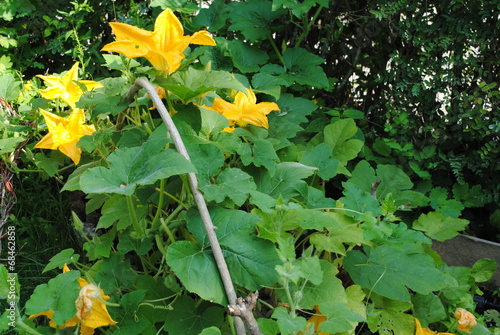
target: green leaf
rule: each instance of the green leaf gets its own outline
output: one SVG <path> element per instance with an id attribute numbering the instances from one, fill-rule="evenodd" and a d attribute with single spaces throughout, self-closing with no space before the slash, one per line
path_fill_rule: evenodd
<path id="1" fill-rule="evenodd" d="M 411 304 L 407 302 L 402 302 L 380 297 L 372 293 L 370 297 L 375 300 L 376 307 L 377 309 L 373 311 L 368 315 L 369 326 L 371 333 L 406 335 L 414 335 L 415 329 L 413 316 L 409 315 L 407 311 L 411 308 Z"/>
<path id="2" fill-rule="evenodd" d="M 224 0 L 216 0 L 211 2 L 209 8 L 202 8 L 198 14 L 198 15 L 193 18 L 193 24 L 199 27 L 208 27 L 208 31 L 212 32 L 216 32 L 225 26 L 227 17 L 228 7 Z"/>
<path id="3" fill-rule="evenodd" d="M 6 266 L 0 266 L 0 299 L 8 299 L 8 301 L 13 301 L 11 294 L 19 294 L 19 285 L 18 278 L 17 274 L 8 273 Z"/>
<path id="4" fill-rule="evenodd" d="M 32 315 L 47 311 L 54 311 L 53 320 L 57 325 L 64 325 L 66 321 L 72 318 L 76 313 L 75 301 L 79 294 L 79 284 L 77 280 L 80 276 L 79 271 L 71 271 L 57 275 L 55 278 L 50 279 L 47 284 L 38 285 L 35 289 L 29 300 L 26 303 L 26 315 Z"/>
<path id="5" fill-rule="evenodd" d="M 100 266 L 100 270 L 95 277 L 96 283 L 99 283 L 101 288 L 106 292 L 112 292 L 121 290 L 125 290 L 131 287 L 137 274 L 131 269 L 130 259 L 123 261 L 120 253 L 114 253 L 108 258 L 103 260 Z"/>
<path id="6" fill-rule="evenodd" d="M 119 235 L 119 242 L 117 246 L 118 250 L 124 254 L 130 251 L 134 251 L 138 256 L 145 255 L 153 246 L 152 237 L 138 238 L 133 237 L 130 233 L 125 232 Z"/>
<path id="7" fill-rule="evenodd" d="M 472 275 L 474 278 L 475 282 L 479 282 L 477 283 L 488 281 L 493 275 L 499 266 L 495 260 L 485 258 L 480 260 L 476 261 L 472 267 Z"/>
<path id="8" fill-rule="evenodd" d="M 438 270 L 434 261 L 428 254 L 409 254 L 404 251 L 388 246 L 383 245 L 369 249 L 368 247 L 367 255 L 358 250 L 350 250 L 344 260 L 344 265 L 354 282 L 364 288 L 391 299 L 402 301 L 410 301 L 410 295 L 408 289 L 425 295 L 456 283 L 452 277 Z"/>
<path id="9" fill-rule="evenodd" d="M 140 305 L 138 313 L 146 318 L 153 324 L 160 322 L 164 322 L 165 318 L 165 310 L 170 307 L 171 301 L 163 298 L 173 295 L 173 291 L 166 287 L 164 282 L 164 278 L 154 278 L 149 275 L 137 275 L 135 282 L 135 287 L 139 290 L 145 290 L 146 294 L 144 298 L 147 300 L 154 301 L 154 306 L 147 304 Z"/>
<path id="10" fill-rule="evenodd" d="M 0 139 L 0 154 L 6 154 L 12 152 L 17 148 L 18 144 L 24 141 L 25 139 L 26 138 L 20 136 L 18 137 L 12 137 Z"/>
<path id="11" fill-rule="evenodd" d="M 255 47 L 245 43 L 240 40 L 231 40 L 228 44 L 231 56 L 232 59 L 236 68 L 243 73 L 258 72 L 260 68 L 260 65 L 264 64 L 268 61 L 269 57 L 265 52 Z"/>
<path id="12" fill-rule="evenodd" d="M 329 197 L 325 197 L 325 192 L 314 187 L 304 184 L 306 183 L 302 183 L 295 186 L 295 188 L 306 201 L 309 208 L 332 208 L 336 207 L 336 201 Z"/>
<path id="13" fill-rule="evenodd" d="M 264 335 L 278 335 L 280 331 L 280 329 L 277 322 L 274 320 L 267 318 L 257 318 L 257 323 L 261 331 Z"/>
<path id="14" fill-rule="evenodd" d="M 114 244 L 114 239 L 116 234 L 114 230 L 112 230 L 102 235 L 94 234 L 93 238 L 91 242 L 86 242 L 83 247 L 87 252 L 87 256 L 91 260 L 98 259 L 104 257 L 110 257 L 111 249 Z"/>
<path id="15" fill-rule="evenodd" d="M 15 75 L 9 72 L 0 76 L 0 97 L 8 101 L 14 101 L 18 97 L 21 90 L 21 82 L 17 80 Z"/>
<path id="16" fill-rule="evenodd" d="M 283 162 L 277 164 L 276 171 L 272 176 L 267 172 L 255 177 L 258 191 L 268 194 L 275 198 L 279 197 L 280 195 L 286 200 L 290 199 L 293 195 L 298 194 L 294 187 L 299 183 L 304 182 L 302 179 L 306 178 L 312 175 L 316 169 L 315 167 L 308 166 L 295 162 Z"/>
<path id="17" fill-rule="evenodd" d="M 274 211 L 266 212 L 255 209 L 251 212 L 261 217 L 261 221 L 257 225 L 259 237 L 266 239 L 279 245 L 279 251 L 283 256 L 284 259 L 295 259 L 295 246 L 293 242 L 293 236 L 287 231 L 291 231 L 299 227 L 298 222 L 301 219 L 294 215 L 296 211 L 292 210 L 281 212 Z"/>
<path id="18" fill-rule="evenodd" d="M 354 169 L 351 174 L 353 175 L 349 178 L 348 182 L 354 184 L 361 190 L 367 192 L 371 194 L 373 191 L 374 184 L 375 186 L 377 182 L 377 177 L 374 170 L 371 166 L 369 162 L 365 160 L 363 160 L 358 163 Z"/>
<path id="19" fill-rule="evenodd" d="M 250 192 L 256 189 L 255 183 L 250 175 L 237 168 L 227 168 L 222 171 L 217 178 L 216 183 L 204 186 L 200 188 L 203 192 L 207 201 L 211 201 L 214 200 L 219 203 L 223 202 L 227 198 L 231 199 L 237 206 L 241 206 L 248 199 Z"/>
<path id="20" fill-rule="evenodd" d="M 216 327 L 211 327 L 203 329 L 203 331 L 198 335 L 221 335 L 221 330 Z"/>
<path id="21" fill-rule="evenodd" d="M 423 327 L 427 327 L 428 323 L 438 322 L 447 318 L 447 314 L 442 302 L 440 298 L 434 294 L 430 294 L 424 295 L 417 293 L 413 295 L 411 300 L 414 307 L 415 313 L 415 317 L 421 321 Z"/>
<path id="22" fill-rule="evenodd" d="M 224 156 L 221 150 L 215 145 L 211 143 L 206 144 L 194 144 L 189 146 L 188 149 L 189 154 L 192 163 L 195 167 L 198 172 L 197 175 L 198 180 L 201 187 L 210 184 L 210 179 L 220 173 L 221 168 L 224 164 Z"/>
<path id="23" fill-rule="evenodd" d="M 81 255 L 75 254 L 74 253 L 74 249 L 70 248 L 61 251 L 50 259 L 49 262 L 43 270 L 42 273 L 44 273 L 50 270 L 57 268 L 62 268 L 65 264 L 69 264 L 77 262 L 80 256 Z"/>
<path id="24" fill-rule="evenodd" d="M 277 20 L 287 12 L 281 9 L 276 11 L 272 11 L 272 5 L 271 1 L 264 0 L 251 0 L 244 2 L 231 2 L 229 5 L 229 12 L 228 16 L 232 24 L 227 29 L 240 31 L 244 36 L 246 40 L 253 42 L 270 38 L 271 32 L 276 32 L 280 30 L 282 24 Z"/>
<path id="25" fill-rule="evenodd" d="M 206 251 L 201 245 L 188 241 L 176 241 L 170 245 L 167 250 L 166 257 L 167 264 L 170 266 L 187 290 L 197 294 L 205 300 L 214 302 L 223 305 L 227 305 L 227 300 L 215 261 L 210 251 Z"/>
<path id="26" fill-rule="evenodd" d="M 140 65 L 140 63 L 134 59 L 130 59 L 126 58 L 122 55 L 106 54 L 102 54 L 103 58 L 104 58 L 105 62 L 104 66 L 114 70 L 124 71 L 128 71 L 131 69 Z M 120 77 L 118 78 L 105 78 L 101 83 L 106 87 L 107 87 L 106 83 L 115 82 L 127 82 L 126 78 Z"/>
<path id="27" fill-rule="evenodd" d="M 212 326 L 218 328 L 221 326 L 224 321 L 224 308 L 219 306 L 212 305 L 206 306 L 201 306 L 197 307 L 194 300 L 191 297 L 184 295 L 176 299 L 172 305 L 173 309 L 167 313 L 164 328 L 169 334 L 199 335 L 203 330 Z M 203 281 L 203 277 L 199 277 L 198 280 Z"/>
<path id="28" fill-rule="evenodd" d="M 434 187 L 429 195 L 430 204 L 433 209 L 437 211 L 442 211 L 446 216 L 450 216 L 454 218 L 458 218 L 464 208 L 464 205 L 458 201 L 453 199 L 448 200 L 448 194 L 447 190 L 441 187 Z"/>
<path id="29" fill-rule="evenodd" d="M 280 307 L 275 308 L 271 317 L 277 320 L 278 326 L 281 334 L 294 334 L 298 331 L 304 330 L 307 324 L 307 322 L 305 318 L 298 316 L 292 316 L 284 307 L 280 306 Z"/>
<path id="30" fill-rule="evenodd" d="M 203 107 L 199 107 L 201 112 L 201 122 L 202 120 L 201 129 L 201 133 L 205 134 L 208 138 L 211 135 L 219 133 L 225 128 L 229 126 L 229 121 L 226 117 L 219 113 L 212 110 L 207 109 Z"/>
<path id="31" fill-rule="evenodd" d="M 280 262 L 276 249 L 273 243 L 259 238 L 254 235 L 255 225 L 259 219 L 256 215 L 237 210 L 230 210 L 218 207 L 216 207 L 210 211 L 211 218 L 217 228 L 216 233 L 233 280 L 237 284 L 242 286 L 250 290 L 255 290 L 264 286 L 268 286 L 273 284 L 279 279 L 275 268 Z M 207 248 L 209 243 L 200 217 L 198 211 L 189 211 L 187 217 L 189 230 L 194 234 L 198 242 Z"/>
<path id="32" fill-rule="evenodd" d="M 359 219 L 362 214 L 366 213 L 370 213 L 376 217 L 380 216 L 382 212 L 379 202 L 369 193 L 365 191 L 360 190 L 356 185 L 349 182 L 343 182 L 344 192 L 343 190 L 344 197 L 339 199 L 345 206 L 345 208 L 356 212 L 346 211 L 346 214 L 352 216 L 356 219 Z"/>
<path id="33" fill-rule="evenodd" d="M 61 152 L 57 151 L 53 151 L 50 153 L 50 157 L 46 157 L 43 153 L 39 153 L 35 154 L 35 162 L 36 166 L 42 169 L 52 178 L 57 172 L 59 167 L 64 164 L 65 156 Z"/>
<path id="34" fill-rule="evenodd" d="M 337 278 L 338 270 L 334 265 L 324 260 L 320 260 L 320 262 L 322 273 L 322 279 L 320 283 L 315 285 L 313 282 L 307 282 L 303 289 L 303 298 L 300 303 L 301 307 L 308 309 L 313 309 L 315 305 L 319 305 L 321 310 L 322 304 L 337 303 L 347 303 L 347 297 L 341 281 Z"/>
<path id="35" fill-rule="evenodd" d="M 281 86 L 287 85 L 287 81 L 279 76 L 267 73 L 260 72 L 255 74 L 252 78 L 252 86 L 254 90 L 260 92 L 273 96 L 277 100 L 281 97 Z"/>
<path id="36" fill-rule="evenodd" d="M 352 310 L 348 307 L 347 303 L 341 302 L 332 302 L 328 303 L 324 303 L 320 305 L 321 313 L 329 318 L 319 326 L 321 331 L 333 334 L 337 333 L 350 331 L 354 329 L 359 322 L 365 321 L 365 318 L 356 312 Z"/>
<path id="37" fill-rule="evenodd" d="M 289 8 L 292 12 L 297 18 L 301 18 L 303 14 L 308 12 L 311 8 L 319 4 L 324 7 L 328 7 L 328 0 L 307 0 L 303 1 L 291 0 L 273 0 L 273 10 L 283 7 L 284 8 Z"/>
<path id="38" fill-rule="evenodd" d="M 318 168 L 317 174 L 324 180 L 328 180 L 334 177 L 337 173 L 337 168 L 339 161 L 335 158 L 331 157 L 332 150 L 331 147 L 324 143 L 321 143 L 308 152 L 305 152 L 300 162 L 301 163 L 308 166 L 313 166 Z"/>
<path id="39" fill-rule="evenodd" d="M 280 107 L 280 113 L 272 113 L 268 115 L 270 127 L 269 130 L 269 136 L 274 139 L 280 141 L 280 145 L 274 145 L 276 150 L 290 145 L 290 143 L 287 139 L 295 136 L 297 132 L 303 129 L 299 124 L 304 122 L 308 122 L 307 116 L 317 109 L 317 105 L 311 101 L 303 98 L 295 97 L 292 95 L 287 93 L 281 95 L 277 103 Z"/>
<path id="40" fill-rule="evenodd" d="M 363 145 L 363 141 L 351 138 L 359 131 L 353 119 L 341 119 L 329 125 L 324 128 L 324 140 L 332 149 L 333 157 L 338 159 L 342 163 L 344 164 L 357 156 Z"/>
<path id="41" fill-rule="evenodd" d="M 80 190 L 80 186 L 79 182 L 81 174 L 86 170 L 90 168 L 94 167 L 99 163 L 95 161 L 92 161 L 94 162 L 79 165 L 69 176 L 61 191 L 71 191 Z"/>
<path id="42" fill-rule="evenodd" d="M 313 54 L 302 48 L 294 47 L 296 48 L 288 48 L 283 54 L 283 59 L 286 69 L 286 73 L 279 76 L 287 80 L 294 81 L 300 84 L 310 86 L 317 88 L 328 89 L 330 85 L 326 75 L 320 65 L 320 64 L 324 63 L 324 59 L 318 56 Z"/>
<path id="43" fill-rule="evenodd" d="M 168 178 L 173 175 L 195 172 L 194 166 L 181 155 L 172 149 L 164 149 L 166 141 L 154 140 L 150 139 L 140 147 L 117 149 L 108 156 L 109 168 L 101 167 L 92 168 L 85 171 L 80 178 L 80 185 L 82 190 L 86 193 L 115 193 L 128 195 L 132 195 L 138 185 L 150 185 L 160 179 Z"/>
<path id="44" fill-rule="evenodd" d="M 329 212 L 324 214 L 330 216 L 330 222 L 331 222 L 327 228 L 329 234 L 324 234 L 323 232 L 310 235 L 310 242 L 320 251 L 324 251 L 336 253 L 342 255 L 346 255 L 346 248 L 344 244 L 350 245 L 360 245 L 365 243 L 364 232 L 358 221 L 354 221 L 351 217 L 333 212 Z"/>
<path id="45" fill-rule="evenodd" d="M 200 95 L 213 91 L 220 88 L 233 89 L 239 91 L 246 92 L 246 87 L 238 81 L 234 75 L 229 72 L 223 71 L 209 71 L 195 70 L 192 66 L 187 69 L 188 70 L 175 72 L 170 78 L 165 81 L 161 86 L 170 91 L 176 95 L 185 103 Z"/>
<path id="46" fill-rule="evenodd" d="M 101 81 L 104 86 L 105 87 L 85 93 L 76 104 L 77 107 L 89 110 L 92 112 L 91 117 L 94 118 L 100 115 L 117 115 L 129 106 L 129 102 L 126 101 L 124 97 L 128 89 L 128 82 L 125 78 L 121 77 L 119 78 L 107 78 Z M 120 59 L 122 58 L 120 56 L 110 55 L 102 55 L 105 57 L 114 56 Z M 133 63 L 138 63 L 134 60 L 129 60 Z"/>
<path id="47" fill-rule="evenodd" d="M 473 298 L 471 294 L 470 294 L 473 283 L 471 283 L 472 269 L 467 267 L 453 266 L 448 266 L 445 264 L 441 264 L 439 269 L 444 272 L 456 279 L 458 285 L 449 286 L 442 290 L 442 294 L 446 299 L 460 301 L 464 301 L 472 306 L 473 302 Z"/>
<path id="48" fill-rule="evenodd" d="M 268 140 L 262 139 L 256 139 L 253 146 L 247 143 L 242 143 L 237 150 L 238 154 L 239 154 L 243 164 L 247 166 L 252 163 L 258 167 L 262 166 L 266 167 L 270 175 L 274 174 L 276 170 L 276 164 L 279 160 L 279 159 L 273 146 Z"/>
<path id="49" fill-rule="evenodd" d="M 377 189 L 376 194 L 378 199 L 382 200 L 386 198 L 387 194 L 392 193 L 396 201 L 400 192 L 404 190 L 408 190 L 412 188 L 413 184 L 408 176 L 399 168 L 393 165 L 379 165 L 377 168 L 377 178 L 381 181 Z M 396 203 L 398 205 L 400 204 L 397 200 Z"/>
<path id="50" fill-rule="evenodd" d="M 101 209 L 101 216 L 99 220 L 98 224 L 96 228 L 99 229 L 103 228 L 105 229 L 110 227 L 116 222 L 116 226 L 117 230 L 122 230 L 132 225 L 131 214 L 127 204 L 127 200 L 126 197 L 119 195 L 115 195 L 108 199 L 107 199 Z M 140 222 L 147 214 L 148 208 L 145 206 L 139 206 L 134 207 L 135 214 Z"/>
<path id="51" fill-rule="evenodd" d="M 112 318 L 119 324 L 119 330 L 114 332 L 113 334 L 121 335 L 134 334 L 142 334 L 143 330 L 149 326 L 150 322 L 144 317 L 138 317 L 139 304 L 144 301 L 147 290 L 138 290 L 125 294 L 120 300 L 120 308 L 116 310 L 118 315 Z"/>
<path id="52" fill-rule="evenodd" d="M 437 212 L 430 212 L 427 214 L 421 214 L 419 218 L 413 223 L 413 229 L 422 231 L 429 237 L 438 241 L 444 241 L 452 238 L 458 235 L 460 231 L 464 230 L 469 223 L 469 220 L 447 217 L 443 212 L 439 211 Z"/>

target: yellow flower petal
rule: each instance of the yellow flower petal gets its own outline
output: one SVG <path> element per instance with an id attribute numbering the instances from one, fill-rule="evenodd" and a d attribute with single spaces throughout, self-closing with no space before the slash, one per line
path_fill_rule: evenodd
<path id="1" fill-rule="evenodd" d="M 98 82 L 86 80 L 78 81 L 78 63 L 77 61 L 66 74 L 62 76 L 57 76 L 49 75 L 51 76 L 36 75 L 43 80 L 49 87 L 45 89 L 37 90 L 45 99 L 51 100 L 60 98 L 68 104 L 72 109 L 76 108 L 76 103 L 84 92 L 75 82 L 82 84 L 89 90 L 102 87 L 104 86 Z"/>
<path id="2" fill-rule="evenodd" d="M 242 92 L 237 93 L 234 98 L 234 102 L 230 103 L 220 98 L 215 98 L 211 107 L 203 106 L 205 108 L 216 111 L 226 117 L 230 121 L 231 125 L 235 124 L 239 126 L 245 126 L 249 124 L 261 127 L 268 128 L 269 126 L 267 116 L 271 111 L 275 110 L 280 111 L 279 107 L 276 103 L 266 102 L 256 103 L 257 99 L 253 91 L 248 89 L 246 94 Z"/>
<path id="3" fill-rule="evenodd" d="M 416 329 L 415 335 L 454 335 L 456 334 L 448 333 L 438 333 L 436 332 L 426 328 L 422 328 L 420 321 L 416 318 L 414 318 Z"/>
<path id="4" fill-rule="evenodd" d="M 473 314 L 466 310 L 462 308 L 457 308 L 455 312 L 455 317 L 458 321 L 458 329 L 464 331 L 468 333 L 470 333 L 470 329 L 477 325 L 476 317 Z"/>
<path id="5" fill-rule="evenodd" d="M 322 322 L 327 321 L 327 317 L 321 314 L 317 305 L 315 305 L 314 308 L 316 313 L 306 321 L 314 324 L 314 329 L 317 333 L 318 331 L 317 335 L 329 335 L 329 333 L 326 333 L 319 330 L 320 328 L 321 323 L 324 323 Z"/>
<path id="6" fill-rule="evenodd" d="M 77 280 L 80 284 L 80 289 L 79 296 L 75 302 L 77 313 L 74 317 L 61 326 L 55 324 L 53 317 L 54 311 L 50 310 L 29 316 L 29 318 L 34 318 L 40 316 L 45 316 L 49 318 L 49 325 L 53 328 L 63 329 L 69 327 L 73 327 L 80 324 L 80 335 L 90 335 L 94 334 L 94 329 L 99 327 L 116 324 L 109 314 L 103 301 L 111 298 L 105 294 L 104 291 L 94 284 L 88 284 L 86 280 L 81 278 Z M 66 264 L 63 267 L 63 273 L 70 271 Z"/>
<path id="7" fill-rule="evenodd" d="M 35 148 L 48 149 L 54 150 L 59 149 L 64 154 L 73 160 L 76 165 L 79 163 L 82 151 L 81 149 L 77 147 L 77 143 L 82 136 L 91 134 L 95 131 L 95 127 L 92 125 L 84 125 L 85 119 L 83 110 L 75 108 L 67 118 L 64 118 L 41 109 L 42 116 L 43 115 L 49 131 L 35 146 Z"/>
<path id="8" fill-rule="evenodd" d="M 171 9 L 166 9 L 156 18 L 154 32 L 144 30 L 124 23 L 110 23 L 117 40 L 102 47 L 102 51 L 116 52 L 124 55 L 129 58 L 144 57 L 159 71 L 171 74 L 177 70 L 185 57 L 183 53 L 190 43 L 206 45 L 215 45 L 215 42 L 206 31 L 197 32 L 191 36 L 185 35 L 182 25 Z"/>

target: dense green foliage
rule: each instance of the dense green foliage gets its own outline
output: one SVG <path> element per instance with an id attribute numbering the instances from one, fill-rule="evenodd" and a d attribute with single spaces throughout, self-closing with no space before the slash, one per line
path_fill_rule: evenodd
<path id="1" fill-rule="evenodd" d="M 115 334 L 234 334 L 233 322 L 223 307 L 229 302 L 185 174 L 195 171 L 233 281 L 241 297 L 259 289 L 261 296 L 256 312 L 263 334 L 314 334 L 313 325 L 306 321 L 318 308 L 326 318 L 320 330 L 333 334 L 414 334 L 414 316 L 430 329 L 462 334 L 453 315 L 456 308 L 474 309 L 473 295 L 481 293 L 476 283 L 488 280 L 496 267 L 489 259 L 477 262 L 472 268 L 447 266 L 432 249 L 432 241 L 445 241 L 466 230 L 498 240 L 500 225 L 500 162 L 499 55 L 500 1 L 411 0 L 345 1 L 249 0 L 244 2 L 155 0 L 150 3 L 127 1 L 5 1 L 0 3 L 0 122 L 2 166 L 18 174 L 14 184 L 20 199 L 47 187 L 57 196 L 43 197 L 33 219 L 19 209 L 11 219 L 21 241 L 47 240 L 61 248 L 47 249 L 44 272 L 54 274 L 38 286 L 27 302 L 17 303 L 17 333 L 52 333 L 53 329 L 43 324 L 37 328 L 28 315 L 54 310 L 54 321 L 61 326 L 75 315 L 76 277 L 98 284 L 117 306 L 107 308 L 117 324 L 95 330 Z M 216 45 L 190 45 L 179 70 L 172 74 L 158 73 L 145 58 L 129 58 L 99 51 L 115 38 L 107 22 L 124 22 L 152 32 L 157 15 L 168 7 L 176 12 L 188 36 L 206 28 L 214 38 Z M 39 107 L 66 116 L 70 113 L 65 103 L 41 98 L 37 91 L 46 86 L 35 74 L 63 74 L 78 60 L 82 78 L 99 81 L 105 86 L 84 94 L 76 105 L 84 110 L 96 131 L 79 139 L 82 157 L 76 166 L 60 152 L 34 148 L 47 131 Z M 228 118 L 208 108 L 217 99 L 229 99 L 251 87 L 260 101 L 275 102 L 279 108 L 268 115 L 269 128 L 248 125 L 227 133 Z M 132 104 L 123 98 L 136 77 L 145 77 L 168 92 L 165 100 L 191 156 L 191 163 L 175 151 L 149 96 L 141 91 Z M 478 324 L 471 334 L 499 334 L 478 315 Z M 6 299 L 8 270 L 0 269 L 0 299 Z M 21 290 L 29 286 L 22 273 L 18 268 Z M 78 270 L 59 274 L 64 264 Z M 0 329 L 10 329 L 3 317 Z M 66 194 L 73 196 L 69 206 Z M 64 229 L 43 226 L 48 223 Z"/>

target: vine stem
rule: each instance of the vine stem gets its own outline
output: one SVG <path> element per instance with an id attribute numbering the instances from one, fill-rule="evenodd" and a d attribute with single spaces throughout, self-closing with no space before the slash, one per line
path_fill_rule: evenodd
<path id="1" fill-rule="evenodd" d="M 198 181 L 195 173 L 188 173 L 188 181 L 204 225 L 219 272 L 230 305 L 236 304 L 237 295 L 231 279 L 229 271 L 220 246 L 219 242 L 215 233 L 215 227 L 211 219 L 206 203 L 202 194 L 198 188 Z M 164 122 L 178 152 L 188 160 L 190 161 L 190 157 L 179 133 L 167 109 L 158 95 L 153 86 L 146 78 L 137 78 L 124 98 L 128 101 L 132 101 L 137 92 L 142 88 L 146 90 L 157 109 L 163 121 Z M 235 317 L 236 330 L 238 335 L 246 335 L 245 327 L 241 318 Z"/>

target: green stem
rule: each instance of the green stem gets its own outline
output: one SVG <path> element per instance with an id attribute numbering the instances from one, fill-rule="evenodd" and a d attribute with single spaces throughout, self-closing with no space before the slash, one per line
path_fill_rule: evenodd
<path id="1" fill-rule="evenodd" d="M 283 58 L 281 54 L 281 53 L 276 45 L 272 36 L 270 35 L 268 35 L 268 39 L 270 42 L 272 47 L 281 63 L 286 70 L 286 66 Z"/>
<path id="2" fill-rule="evenodd" d="M 36 335 L 42 335 L 42 334 L 38 332 L 24 323 L 21 318 L 18 318 L 16 324 L 19 327 L 25 331 L 26 333 Z"/>
<path id="3" fill-rule="evenodd" d="M 176 242 L 175 241 L 175 238 L 171 231 L 168 227 L 164 220 L 161 218 L 160 217 L 160 221 L 171 242 L 172 243 Z"/>
<path id="4" fill-rule="evenodd" d="M 317 19 L 321 11 L 324 7 L 321 5 L 319 5 L 319 6 L 310 22 L 306 25 L 298 39 L 295 45 L 295 47 L 299 47 L 302 42 L 308 34 L 312 26 Z"/>
<path id="5" fill-rule="evenodd" d="M 289 282 L 288 279 L 285 279 L 284 287 L 285 289 L 286 295 L 290 305 L 290 313 L 292 318 L 295 318 L 296 316 L 295 303 L 291 295 L 288 283 Z"/>
<path id="6" fill-rule="evenodd" d="M 186 209 L 189 209 L 189 207 L 179 199 L 173 195 L 165 191 L 163 191 L 163 193 L 173 200 L 178 203 L 183 207 Z M 159 191 L 161 189 L 157 188 L 155 190 Z"/>
<path id="7" fill-rule="evenodd" d="M 140 224 L 139 224 L 133 201 L 132 196 L 127 195 L 126 197 L 129 214 L 132 222 L 133 227 L 137 234 L 141 235 L 140 236 L 144 235 L 144 231 Z"/>
<path id="8" fill-rule="evenodd" d="M 155 215 L 151 224 L 151 227 L 155 227 L 158 220 L 161 214 L 163 205 L 164 198 L 165 180 L 166 179 L 162 179 L 160 180 L 159 193 L 159 198 L 157 208 Z"/>
<path id="9" fill-rule="evenodd" d="M 33 173 L 37 173 L 44 172 L 44 170 L 42 169 L 18 169 L 19 172 Z M 72 164 L 66 166 L 56 171 L 56 175 L 57 174 L 70 168 L 74 167 L 75 166 L 72 162 Z"/>

